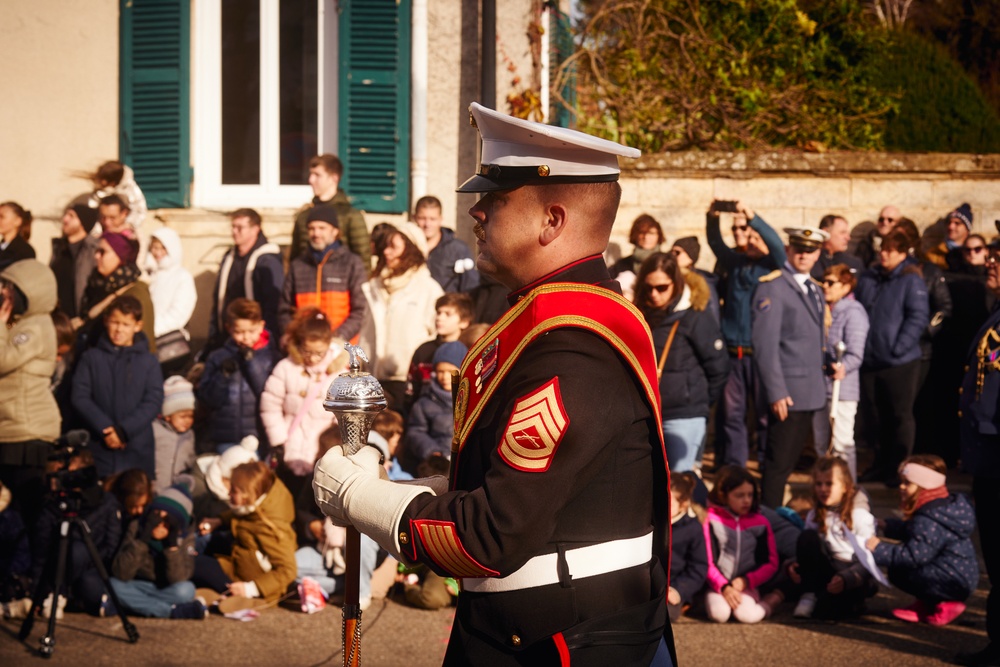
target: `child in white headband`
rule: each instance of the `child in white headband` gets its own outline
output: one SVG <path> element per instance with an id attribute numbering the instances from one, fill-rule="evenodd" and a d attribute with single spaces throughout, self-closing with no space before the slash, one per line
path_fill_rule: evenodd
<path id="1" fill-rule="evenodd" d="M 884 536 L 901 542 L 893 545 L 871 536 L 866 545 L 873 554 L 877 565 L 888 567 L 888 578 L 892 584 L 917 598 L 913 605 L 893 610 L 894 617 L 907 622 L 925 622 L 937 626 L 947 625 L 966 609 L 964 602 L 975 589 L 980 577 L 975 551 L 970 537 L 975 527 L 974 511 L 964 494 L 950 494 L 946 487 L 946 465 L 941 458 L 931 455 L 915 455 L 904 460 L 899 469 L 902 519 L 886 519 Z"/>

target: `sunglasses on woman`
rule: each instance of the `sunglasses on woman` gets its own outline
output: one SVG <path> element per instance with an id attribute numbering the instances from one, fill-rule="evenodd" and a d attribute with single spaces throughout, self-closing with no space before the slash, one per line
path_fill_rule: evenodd
<path id="1" fill-rule="evenodd" d="M 651 291 L 659 294 L 663 294 L 668 290 L 672 288 L 672 284 L 668 284 L 648 285 L 647 283 L 646 287 Z"/>
<path id="2" fill-rule="evenodd" d="M 985 251 L 985 246 L 974 246 L 970 247 L 966 247 L 962 249 L 964 254 L 977 254 L 981 253 Z"/>

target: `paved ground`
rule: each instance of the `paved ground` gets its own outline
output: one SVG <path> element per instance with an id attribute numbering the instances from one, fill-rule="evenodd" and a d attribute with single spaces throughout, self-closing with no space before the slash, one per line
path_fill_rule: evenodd
<path id="1" fill-rule="evenodd" d="M 869 602 L 868 613 L 856 621 L 833 623 L 793 619 L 789 608 L 781 609 L 773 620 L 754 626 L 734 624 L 718 625 L 696 618 L 683 618 L 675 627 L 679 658 L 683 667 L 709 667 L 770 665 L 807 666 L 906 665 L 923 666 L 947 664 L 955 651 L 979 647 L 985 642 L 984 619 L 986 583 L 984 578 L 966 613 L 955 623 L 945 628 L 906 625 L 890 617 L 889 610 L 909 600 L 895 591 L 885 591 Z M 342 664 L 339 608 L 331 607 L 313 616 L 281 608 L 267 611 L 256 621 L 243 623 L 215 616 L 203 621 L 134 620 L 142 636 L 137 644 L 128 644 L 118 619 L 99 619 L 71 613 L 57 626 L 55 654 L 49 662 L 54 665 L 276 665 L 301 666 Z M 376 600 L 363 617 L 363 665 L 418 667 L 440 665 L 454 613 L 449 610 L 430 612 L 408 608 L 392 595 Z M 18 624 L 3 621 L 0 625 L 0 666 L 44 664 L 34 651 L 45 627 L 37 622 L 32 636 L 24 643 L 17 641 Z M 895 493 L 870 485 L 877 516 L 886 516 L 896 504 Z M 953 479 L 949 485 L 956 490 L 967 490 L 967 480 Z"/>

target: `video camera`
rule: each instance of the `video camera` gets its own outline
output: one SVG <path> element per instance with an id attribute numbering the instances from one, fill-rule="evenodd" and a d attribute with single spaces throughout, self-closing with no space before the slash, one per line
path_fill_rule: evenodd
<path id="1" fill-rule="evenodd" d="M 61 464 L 57 470 L 47 473 L 46 478 L 47 488 L 52 492 L 58 495 L 63 495 L 91 487 L 98 483 L 98 477 L 96 467 L 92 463 L 70 470 L 70 461 L 79 456 L 82 452 L 86 452 L 89 441 L 89 433 L 85 430 L 79 429 L 69 431 L 56 441 L 54 450 L 48 457 L 49 462 L 57 462 Z"/>

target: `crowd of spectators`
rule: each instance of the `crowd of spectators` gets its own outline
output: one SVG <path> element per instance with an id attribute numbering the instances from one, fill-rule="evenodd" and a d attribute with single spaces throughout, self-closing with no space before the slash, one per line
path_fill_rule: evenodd
<path id="1" fill-rule="evenodd" d="M 504 309 L 502 288 L 477 273 L 470 249 L 445 226 L 441 201 L 423 196 L 414 207 L 411 223 L 369 225 L 339 186 L 343 165 L 330 154 L 309 164 L 314 197 L 289 224 L 293 242 L 288 256 L 263 235 L 259 213 L 244 207 L 230 214 L 233 245 L 222 259 L 211 295 L 198 295 L 183 262 L 182 239 L 168 226 L 153 230 L 144 249 L 135 234 L 145 215 L 145 201 L 127 166 L 109 162 L 94 173 L 95 193 L 66 207 L 48 268 L 33 258 L 30 212 L 12 201 L 0 205 L 0 513 L 2 593 L 8 615 L 28 614 L 29 591 L 50 581 L 57 510 L 44 479 L 59 466 L 95 471 L 76 488 L 117 596 L 109 596 L 81 545 L 74 541 L 67 584 L 41 611 L 61 615 L 65 605 L 103 616 L 118 611 L 157 617 L 204 618 L 215 602 L 233 608 L 272 605 L 297 588 L 335 593 L 344 583 L 344 532 L 325 520 L 312 499 L 312 466 L 340 438 L 335 416 L 321 407 L 327 386 L 347 365 L 344 342 L 360 342 L 392 408 L 378 417 L 369 442 L 382 450 L 391 480 L 447 471 L 453 433 L 452 377 L 469 349 Z M 928 582 L 896 547 L 880 542 L 859 480 L 902 487 L 905 523 L 885 531 L 915 541 L 957 522 L 971 530 L 963 498 L 945 492 L 944 473 L 958 461 L 954 438 L 918 437 L 955 428 L 962 355 L 993 305 L 985 284 L 987 241 L 972 230 L 972 211 L 966 203 L 945 216 L 945 240 L 932 244 L 893 206 L 885 206 L 871 232 L 852 242 L 849 221 L 832 213 L 811 226 L 786 230 L 788 243 L 744 202 L 714 202 L 704 232 L 717 264 L 712 272 L 694 268 L 703 253 L 698 237 L 667 238 L 656 219 L 644 213 L 631 227 L 634 252 L 609 267 L 650 327 L 657 357 L 666 452 L 675 477 L 672 615 L 701 604 L 710 620 L 758 622 L 794 594 L 796 615 L 856 615 L 879 575 L 859 565 L 845 527 L 917 602 L 897 617 L 943 624 L 955 619 L 976 582 L 975 559 L 951 565 L 956 581 Z M 773 513 L 785 504 L 787 474 L 808 439 L 819 457 L 808 511 Z M 448 604 L 458 591 L 454 583 L 426 571 L 400 573 L 413 604 Z M 207 343 L 195 350 L 186 328 L 199 297 L 212 299 Z M 55 440 L 75 429 L 87 432 L 90 444 L 62 463 L 48 460 Z M 361 569 L 369 577 L 381 557 L 377 544 L 364 540 Z M 711 431 L 715 473 L 711 494 L 700 477 Z M 858 475 L 860 448 L 874 450 L 873 463 Z M 754 453 L 764 472 L 762 485 L 746 468 Z M 731 224 L 733 246 L 723 239 L 722 220 Z M 365 576 L 363 605 L 372 595 Z"/>

